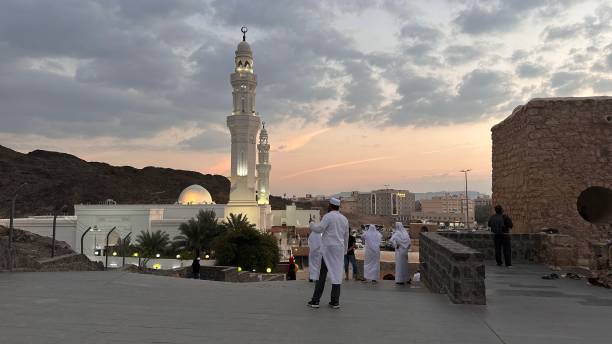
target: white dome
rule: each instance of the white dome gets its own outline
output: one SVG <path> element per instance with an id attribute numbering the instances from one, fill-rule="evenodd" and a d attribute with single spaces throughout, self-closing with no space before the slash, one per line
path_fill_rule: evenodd
<path id="1" fill-rule="evenodd" d="M 184 189 L 179 196 L 178 203 L 183 205 L 196 204 L 213 204 L 212 198 L 209 192 L 203 187 L 199 185 L 195 184 Z"/>

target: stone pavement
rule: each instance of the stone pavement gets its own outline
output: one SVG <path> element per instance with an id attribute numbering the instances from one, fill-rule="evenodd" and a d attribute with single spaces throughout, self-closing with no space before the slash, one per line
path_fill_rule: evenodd
<path id="1" fill-rule="evenodd" d="M 358 282 L 348 282 L 342 287 L 342 310 L 333 310 L 326 307 L 316 310 L 308 309 L 305 304 L 312 292 L 312 284 L 304 281 L 270 282 L 239 284 L 193 280 L 118 272 L 51 272 L 0 274 L 0 344 L 40 343 L 116 343 L 405 343 L 611 343 L 612 291 L 588 286 L 585 281 L 561 280 L 541 280 L 540 275 L 548 271 L 536 266 L 520 266 L 513 270 L 494 267 L 487 267 L 488 306 L 452 305 L 446 295 L 432 294 L 422 288 L 396 287 L 392 282 L 384 281 L 375 286 Z M 328 287 L 323 302 L 328 302 Z"/>

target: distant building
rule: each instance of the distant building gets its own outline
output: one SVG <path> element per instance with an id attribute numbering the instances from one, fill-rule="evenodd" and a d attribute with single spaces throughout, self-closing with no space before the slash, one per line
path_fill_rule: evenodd
<path id="1" fill-rule="evenodd" d="M 486 195 L 480 195 L 475 199 L 474 200 L 474 207 L 487 206 L 492 206 L 492 200 L 490 196 Z"/>
<path id="2" fill-rule="evenodd" d="M 410 220 L 410 214 L 414 211 L 415 205 L 415 196 L 407 190 L 387 189 L 382 189 L 369 192 L 353 192 L 356 201 L 357 213 L 365 215 L 373 215 L 390 216 L 396 221 L 406 222 Z"/>
<path id="3" fill-rule="evenodd" d="M 424 221 L 428 220 L 434 222 L 441 222 L 458 225 L 459 224 L 465 224 L 466 210 L 468 214 L 468 221 L 471 225 L 474 221 L 474 200 L 465 200 L 465 193 L 462 194 L 446 194 L 443 196 L 436 196 L 430 199 L 424 199 L 420 200 L 421 208 L 421 212 L 415 212 L 411 218 L 413 220 L 419 220 Z"/>
<path id="4" fill-rule="evenodd" d="M 430 212 L 424 212 L 415 212 L 411 214 L 411 221 L 418 221 L 438 223 L 447 223 L 451 226 L 460 226 L 464 224 L 465 220 L 465 213 L 452 213 Z M 475 220 L 474 216 L 474 212 L 469 214 L 469 221 L 472 226 Z"/>
<path id="5" fill-rule="evenodd" d="M 359 212 L 358 201 L 358 196 L 359 192 L 355 191 L 354 191 L 346 195 L 342 195 L 340 196 L 341 202 L 341 212 L 346 213 L 358 214 Z"/>

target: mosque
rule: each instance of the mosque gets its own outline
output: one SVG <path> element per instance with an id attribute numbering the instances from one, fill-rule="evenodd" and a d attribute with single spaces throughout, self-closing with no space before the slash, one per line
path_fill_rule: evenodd
<path id="1" fill-rule="evenodd" d="M 118 204 L 110 199 L 100 204 L 75 204 L 75 215 L 57 218 L 56 238 L 69 244 L 75 251 L 80 251 L 82 244 L 84 254 L 93 255 L 94 251 L 104 247 L 107 234 L 109 234 L 109 243 L 114 243 L 132 233 L 132 238 L 142 231 L 166 231 L 172 238 L 177 235 L 179 225 L 194 217 L 201 210 L 213 210 L 220 222 L 231 214 L 243 214 L 261 231 L 268 231 L 274 226 L 287 226 L 306 227 L 311 217 L 318 222 L 320 215 L 318 210 L 299 210 L 292 206 L 287 206 L 285 210 L 272 210 L 269 202 L 270 192 L 270 147 L 267 130 L 255 108 L 257 76 L 254 72 L 254 63 L 252 50 L 246 39 L 246 28 L 242 27 L 243 37 L 235 52 L 235 68 L 230 77 L 233 99 L 233 111 L 227 118 L 227 123 L 231 136 L 231 186 L 228 204 L 215 204 L 209 192 L 201 185 L 192 185 L 186 188 L 180 193 L 175 204 Z M 51 236 L 52 218 L 47 215 L 15 219 L 15 227 L 46 236 Z M 88 228 L 91 232 L 81 241 L 81 237 Z M 8 219 L 0 220 L 0 224 L 8 226 Z"/>

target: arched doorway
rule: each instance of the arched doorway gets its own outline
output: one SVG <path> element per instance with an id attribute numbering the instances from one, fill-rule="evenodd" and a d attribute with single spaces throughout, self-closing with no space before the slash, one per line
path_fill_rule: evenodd
<path id="1" fill-rule="evenodd" d="M 577 202 L 577 209 L 582 218 L 587 221 L 594 224 L 612 224 L 612 190 L 605 187 L 595 186 L 585 189 L 579 196 Z"/>

